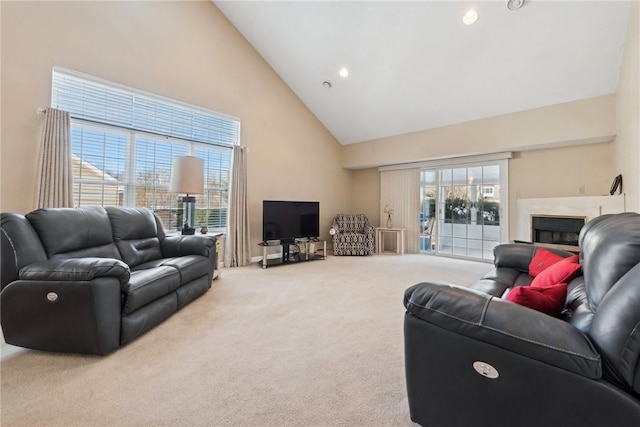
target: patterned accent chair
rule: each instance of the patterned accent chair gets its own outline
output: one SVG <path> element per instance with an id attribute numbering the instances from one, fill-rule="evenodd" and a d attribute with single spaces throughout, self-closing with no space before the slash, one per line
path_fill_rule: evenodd
<path id="1" fill-rule="evenodd" d="M 367 217 L 363 214 L 339 214 L 335 216 L 332 227 L 333 241 L 333 251 L 334 255 L 372 255 L 374 252 L 374 227 L 370 225 Z"/>

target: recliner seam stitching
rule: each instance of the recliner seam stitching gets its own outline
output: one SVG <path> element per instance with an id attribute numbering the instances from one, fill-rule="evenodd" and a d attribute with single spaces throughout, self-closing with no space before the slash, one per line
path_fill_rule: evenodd
<path id="1" fill-rule="evenodd" d="M 622 364 L 624 357 L 623 355 L 628 348 L 628 344 L 635 331 L 637 330 L 640 323 L 638 321 L 627 338 L 622 349 L 618 358 L 618 364 Z"/>
<path id="2" fill-rule="evenodd" d="M 7 232 L 4 228 L 2 228 L 2 232 L 6 237 L 10 244 L 13 251 L 15 268 L 17 272 L 19 271 L 18 264 L 18 260 L 17 251 L 16 249 L 13 241 Z"/>
<path id="3" fill-rule="evenodd" d="M 480 323 L 472 322 L 468 320 L 457 317 L 445 312 L 418 304 L 410 300 L 409 303 L 422 308 L 433 311 L 448 317 L 470 324 L 483 327 L 490 330 L 509 336 L 531 343 L 539 345 L 543 347 L 558 351 L 564 353 L 582 357 L 588 360 L 595 361 L 600 361 L 600 357 L 593 357 L 567 350 L 558 348 L 547 344 L 538 342 L 533 340 L 515 335 Z"/>
<path id="4" fill-rule="evenodd" d="M 493 297 L 490 298 L 486 300 L 482 311 L 480 320 L 480 324 L 483 324 L 486 313 L 487 312 L 489 303 Z"/>

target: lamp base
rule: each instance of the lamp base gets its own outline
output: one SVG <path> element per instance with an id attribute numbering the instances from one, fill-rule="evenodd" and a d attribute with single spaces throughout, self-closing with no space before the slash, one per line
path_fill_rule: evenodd
<path id="1" fill-rule="evenodd" d="M 186 228 L 186 227 L 181 229 L 181 234 L 184 235 L 194 235 L 196 230 L 194 229 L 196 228 Z"/>

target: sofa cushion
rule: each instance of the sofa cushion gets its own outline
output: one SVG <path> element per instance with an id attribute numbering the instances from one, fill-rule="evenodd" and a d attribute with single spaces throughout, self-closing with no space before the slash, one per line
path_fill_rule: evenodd
<path id="1" fill-rule="evenodd" d="M 567 295 L 565 303 L 565 308 L 562 313 L 561 318 L 579 329 L 584 333 L 588 333 L 594 314 L 590 307 L 584 283 L 584 276 L 578 276 L 569 283 L 567 289 Z"/>
<path id="2" fill-rule="evenodd" d="M 552 316 L 559 316 L 564 307 L 567 291 L 567 283 L 561 283 L 544 287 L 528 286 L 522 286 L 514 288 L 507 294 L 506 299 L 517 304 L 525 306 Z"/>
<path id="3" fill-rule="evenodd" d="M 137 265 L 133 270 L 136 271 L 154 268 L 164 266 L 175 268 L 180 276 L 180 286 L 188 283 L 195 279 L 208 274 L 210 267 L 210 262 L 208 258 L 200 255 L 184 255 L 186 256 L 158 259 Z"/>
<path id="4" fill-rule="evenodd" d="M 42 243 L 49 258 L 101 257 L 121 259 L 120 254 L 114 243 L 111 226 L 106 210 L 101 207 L 93 207 L 89 208 L 56 208 L 40 209 L 25 215 L 36 231 Z"/>
<path id="5" fill-rule="evenodd" d="M 554 264 L 564 259 L 564 257 L 553 253 L 543 248 L 539 248 L 536 252 L 529 265 L 529 276 L 535 277 L 543 271 Z"/>
<path id="6" fill-rule="evenodd" d="M 132 271 L 128 288 L 126 292 L 122 313 L 126 315 L 144 306 L 149 303 L 174 291 L 180 286 L 180 274 L 174 267 L 166 266 L 160 266 L 155 268 L 142 270 Z"/>
<path id="7" fill-rule="evenodd" d="M 113 232 L 113 238 L 124 262 L 133 267 L 146 262 L 157 259 L 162 258 L 160 243 L 158 226 L 153 212 L 147 209 L 135 208 L 106 207 L 110 219 Z"/>
<path id="8" fill-rule="evenodd" d="M 535 277 L 531 283 L 531 286 L 539 286 L 537 287 L 551 286 L 560 283 L 567 283 L 581 272 L 581 266 L 578 262 L 578 254 L 564 259 L 556 263 L 544 270 Z"/>

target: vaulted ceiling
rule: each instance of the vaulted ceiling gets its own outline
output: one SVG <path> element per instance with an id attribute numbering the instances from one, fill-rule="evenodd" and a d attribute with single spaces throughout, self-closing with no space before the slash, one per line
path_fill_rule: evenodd
<path id="1" fill-rule="evenodd" d="M 612 93 L 616 91 L 629 13 L 629 1 L 557 1 L 525 0 L 521 9 L 509 10 L 505 1 L 494 1 L 349 2 L 341 1 L 213 1 L 216 5 L 342 145 L 438 127 Z M 479 17 L 474 25 L 464 25 L 461 18 L 470 9 L 475 9 Z M 338 74 L 343 66 L 350 72 L 345 79 Z"/>

